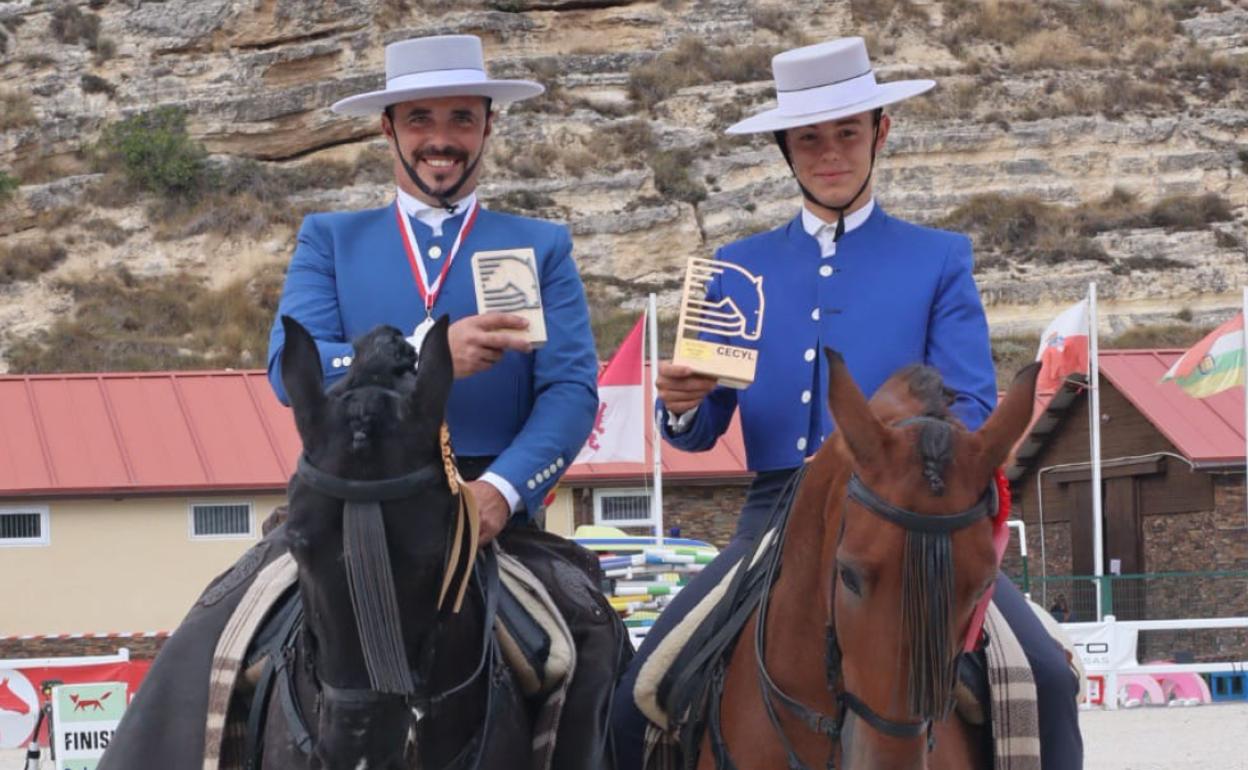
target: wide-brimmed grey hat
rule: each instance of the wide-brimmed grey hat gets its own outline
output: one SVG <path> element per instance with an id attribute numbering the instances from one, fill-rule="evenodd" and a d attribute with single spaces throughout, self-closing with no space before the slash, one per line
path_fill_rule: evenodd
<path id="1" fill-rule="evenodd" d="M 486 74 L 482 43 L 478 37 L 471 35 L 447 35 L 418 38 L 391 43 L 385 47 L 385 89 L 348 97 L 333 104 L 331 108 L 336 113 L 352 116 L 374 116 L 390 105 L 410 100 L 451 96 L 486 96 L 499 104 L 506 104 L 541 94 L 545 89 L 541 84 L 526 80 L 493 80 Z"/>
<path id="2" fill-rule="evenodd" d="M 847 37 L 783 52 L 773 57 L 772 64 L 777 94 L 777 106 L 732 125 L 726 131 L 731 134 L 770 132 L 825 122 L 876 109 L 928 91 L 936 85 L 933 80 L 913 80 L 877 83 L 862 37 Z"/>

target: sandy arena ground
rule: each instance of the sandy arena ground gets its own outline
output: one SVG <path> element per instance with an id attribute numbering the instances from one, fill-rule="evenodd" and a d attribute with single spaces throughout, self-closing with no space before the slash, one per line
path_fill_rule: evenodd
<path id="1" fill-rule="evenodd" d="M 1141 708 L 1114 712 L 1090 711 L 1081 713 L 1086 749 L 1085 770 L 1248 770 L 1248 703 L 1179 708 Z M 0 751 L 0 770 L 23 770 L 24 751 Z M 50 759 L 45 759 L 39 770 L 49 770 L 54 766 Z"/>

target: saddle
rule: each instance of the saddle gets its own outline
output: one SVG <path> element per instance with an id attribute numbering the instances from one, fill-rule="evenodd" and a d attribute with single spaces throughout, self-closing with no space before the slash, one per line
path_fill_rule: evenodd
<path id="1" fill-rule="evenodd" d="M 236 757 L 244 767 L 259 767 L 263 748 L 261 737 L 270 702 L 275 697 L 295 735 L 295 742 L 308 751 L 312 748 L 306 720 L 293 693 L 293 666 L 287 665 L 296 655 L 295 645 L 303 619 L 302 601 L 297 588 L 289 554 L 280 557 L 253 583 L 252 592 L 269 600 L 243 601 L 230 619 L 218 645 L 216 661 L 238 660 L 241 665 L 214 665 L 211 703 L 223 704 L 230 718 L 222 720 L 222 713 L 208 715 L 209 722 L 238 723 L 242 717 L 247 730 L 221 734 L 222 745 L 214 752 L 223 766 Z M 503 662 L 513 671 L 521 690 L 539 715 L 538 723 L 553 734 L 558 728 L 576 666 L 576 643 L 557 605 L 536 575 L 499 546 L 487 560 L 491 565 L 485 584 L 495 598 L 493 633 Z M 538 752 L 535 740 L 535 767 L 551 767 L 551 751 Z M 249 640 L 240 660 L 236 652 L 242 639 Z"/>
<path id="2" fill-rule="evenodd" d="M 804 469 L 793 475 L 780 494 L 769 516 L 769 521 L 751 554 L 732 567 L 721 582 L 660 642 L 640 670 L 634 689 L 634 699 L 640 709 L 666 738 L 679 745 L 679 751 L 688 764 L 696 759 L 703 734 L 709 728 L 717 741 L 719 696 L 722 692 L 725 670 L 741 631 L 770 587 L 778 566 L 785 527 L 796 491 L 805 474 Z M 648 741 L 652 746 L 662 740 L 656 737 Z"/>

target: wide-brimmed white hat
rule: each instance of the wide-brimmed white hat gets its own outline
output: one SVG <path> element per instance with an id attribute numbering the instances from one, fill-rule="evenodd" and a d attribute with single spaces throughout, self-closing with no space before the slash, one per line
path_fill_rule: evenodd
<path id="1" fill-rule="evenodd" d="M 410 100 L 451 96 L 487 96 L 496 103 L 505 104 L 536 96 L 545 90 L 541 84 L 526 80 L 493 80 L 486 74 L 482 43 L 478 37 L 471 35 L 447 35 L 418 38 L 391 43 L 385 47 L 385 66 L 386 84 L 384 89 L 348 97 L 333 104 L 331 108 L 335 113 L 352 116 L 376 116 L 387 106 Z"/>
<path id="2" fill-rule="evenodd" d="M 872 110 L 925 92 L 936 86 L 932 80 L 914 80 L 880 83 L 876 82 L 864 41 L 861 37 L 848 37 L 782 52 L 772 58 L 778 106 L 731 125 L 726 131 L 732 135 L 776 131 L 829 121 Z"/>

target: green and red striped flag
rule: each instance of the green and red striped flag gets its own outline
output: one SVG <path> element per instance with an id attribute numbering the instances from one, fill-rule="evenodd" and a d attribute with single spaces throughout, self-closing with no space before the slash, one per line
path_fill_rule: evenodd
<path id="1" fill-rule="evenodd" d="M 1244 334 L 1244 320 L 1242 312 L 1215 329 L 1182 356 L 1163 376 L 1162 381 L 1171 380 L 1191 396 L 1201 398 L 1210 396 L 1235 386 L 1243 386 L 1245 379 Z"/>

